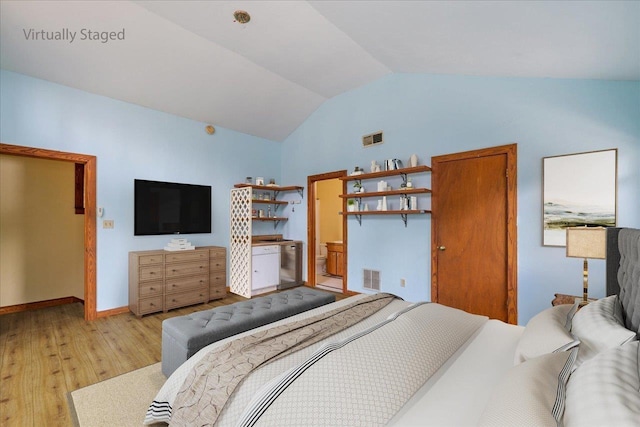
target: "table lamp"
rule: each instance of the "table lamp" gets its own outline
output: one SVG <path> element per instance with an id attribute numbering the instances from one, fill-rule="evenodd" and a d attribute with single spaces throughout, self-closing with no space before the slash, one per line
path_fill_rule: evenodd
<path id="1" fill-rule="evenodd" d="M 566 229 L 566 256 L 569 257 L 583 258 L 583 300 L 580 305 L 586 305 L 588 301 L 588 259 L 606 259 L 606 228 L 602 227 L 570 227 Z"/>

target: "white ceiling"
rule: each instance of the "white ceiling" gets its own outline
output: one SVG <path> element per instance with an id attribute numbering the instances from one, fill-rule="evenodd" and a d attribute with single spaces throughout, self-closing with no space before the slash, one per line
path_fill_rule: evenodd
<path id="1" fill-rule="evenodd" d="M 282 141 L 327 99 L 392 73 L 426 73 L 463 75 L 622 80 L 640 80 L 640 1 L 173 1 L 1 1 L 0 6 L 0 67 L 6 69 L 139 105 L 277 141 Z M 125 40 L 107 42 L 80 40 L 82 28 L 97 31 L 125 31 Z M 29 31 L 76 31 L 76 39 L 55 41 L 29 40 L 24 33 Z M 252 21 L 244 25 L 234 22 L 233 11 L 240 9 L 250 12 Z"/>

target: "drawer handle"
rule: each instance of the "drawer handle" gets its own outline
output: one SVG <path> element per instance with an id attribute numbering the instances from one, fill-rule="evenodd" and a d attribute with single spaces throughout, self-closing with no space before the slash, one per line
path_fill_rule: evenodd
<path id="1" fill-rule="evenodd" d="M 148 288 L 151 290 L 149 291 L 153 291 L 156 289 L 152 287 Z"/>
<path id="2" fill-rule="evenodd" d="M 148 274 L 153 275 L 156 273 L 152 271 Z"/>

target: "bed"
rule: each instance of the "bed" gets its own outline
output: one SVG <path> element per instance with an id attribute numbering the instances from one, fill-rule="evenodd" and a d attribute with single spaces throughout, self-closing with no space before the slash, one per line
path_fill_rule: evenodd
<path id="1" fill-rule="evenodd" d="M 144 424 L 243 426 L 370 425 L 412 426 L 538 426 L 542 425 L 587 426 L 627 426 L 640 425 L 640 357 L 638 339 L 640 327 L 640 230 L 625 228 L 608 229 L 607 296 L 579 309 L 578 304 L 553 306 L 532 318 L 524 328 L 433 303 L 409 303 L 388 294 L 358 295 L 215 343 L 199 351 L 170 376 L 148 409 Z"/>

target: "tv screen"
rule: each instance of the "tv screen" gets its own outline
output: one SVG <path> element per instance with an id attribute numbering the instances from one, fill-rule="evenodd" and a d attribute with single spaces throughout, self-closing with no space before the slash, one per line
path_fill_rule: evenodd
<path id="1" fill-rule="evenodd" d="M 211 233 L 211 186 L 197 185 L 141 180 L 135 179 L 134 184 L 134 235 L 192 234 L 199 233 Z"/>

